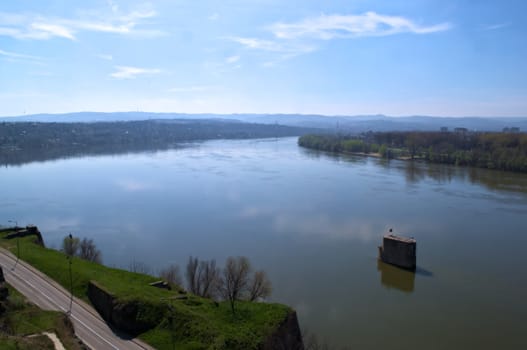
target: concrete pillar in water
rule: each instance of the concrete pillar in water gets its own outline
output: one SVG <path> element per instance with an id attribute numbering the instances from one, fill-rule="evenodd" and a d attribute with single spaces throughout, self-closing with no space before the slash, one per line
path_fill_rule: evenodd
<path id="1" fill-rule="evenodd" d="M 407 238 L 398 236 L 391 234 L 386 234 L 383 238 L 383 245 L 379 247 L 379 254 L 382 261 L 394 265 L 407 269 L 414 270 L 416 269 L 416 240 L 412 238 Z"/>

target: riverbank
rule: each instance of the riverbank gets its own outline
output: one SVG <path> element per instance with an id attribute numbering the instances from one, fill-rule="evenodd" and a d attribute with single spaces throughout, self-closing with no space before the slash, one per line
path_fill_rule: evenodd
<path id="1" fill-rule="evenodd" d="M 71 286 L 74 295 L 95 306 L 104 319 L 111 315 L 108 321 L 115 327 L 126 330 L 157 349 L 201 349 L 213 347 L 217 349 L 272 349 L 269 344 L 276 344 L 296 332 L 300 335 L 295 312 L 285 305 L 261 303 L 237 302 L 236 312 L 233 316 L 228 303 L 199 297 L 186 292 L 180 286 L 175 286 L 170 290 L 153 287 L 150 284 L 159 278 L 112 268 L 73 257 L 71 265 Z M 28 236 L 7 240 L 10 230 L 1 230 L 0 235 L 0 245 L 17 254 L 17 240 L 19 240 L 21 259 L 35 267 L 69 290 L 70 284 L 69 266 L 65 255 L 61 252 L 47 248 L 35 242 L 35 236 Z"/>
<path id="2" fill-rule="evenodd" d="M 527 173 L 527 134 L 511 133 L 483 133 L 463 131 L 458 132 L 389 132 L 367 133 L 356 136 L 314 134 L 301 136 L 298 140 L 298 145 L 302 147 L 319 150 L 340 153 L 350 152 L 356 155 L 364 155 L 389 159 L 410 160 L 420 159 L 432 163 L 466 166 Z"/>

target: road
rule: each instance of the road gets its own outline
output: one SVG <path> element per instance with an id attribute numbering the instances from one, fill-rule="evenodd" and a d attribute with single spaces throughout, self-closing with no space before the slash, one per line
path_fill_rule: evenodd
<path id="1" fill-rule="evenodd" d="M 20 260 L 15 267 L 16 257 L 5 249 L 0 248 L 0 266 L 2 266 L 6 281 L 32 302 L 44 310 L 52 310 L 68 312 L 70 305 L 70 293 L 56 282 L 33 267 Z M 95 350 L 107 350 L 128 349 L 149 350 L 153 348 L 138 340 L 122 334 L 116 334 L 90 305 L 74 297 L 70 317 L 74 325 L 75 333 L 86 345 Z"/>

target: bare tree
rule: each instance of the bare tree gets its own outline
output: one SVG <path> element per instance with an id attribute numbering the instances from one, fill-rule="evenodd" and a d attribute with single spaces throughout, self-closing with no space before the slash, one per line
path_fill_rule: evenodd
<path id="1" fill-rule="evenodd" d="M 143 274 L 152 275 L 152 271 L 150 267 L 146 264 L 142 262 L 134 260 L 129 264 L 128 270 L 131 272 L 139 273 Z"/>
<path id="2" fill-rule="evenodd" d="M 62 250 L 65 254 L 69 256 L 76 256 L 79 248 L 79 238 L 75 237 L 73 237 L 70 233 L 68 236 L 64 237 L 62 244 Z"/>
<path id="3" fill-rule="evenodd" d="M 223 272 L 222 291 L 223 296 L 229 301 L 233 314 L 235 311 L 235 301 L 236 301 L 242 298 L 247 288 L 249 282 L 250 264 L 249 260 L 245 257 L 229 257 L 226 262 Z"/>
<path id="4" fill-rule="evenodd" d="M 255 301 L 259 298 L 264 298 L 270 295 L 272 291 L 271 283 L 266 274 L 264 270 L 260 270 L 255 272 L 252 280 L 249 287 L 249 301 Z"/>
<path id="5" fill-rule="evenodd" d="M 220 278 L 220 269 L 216 265 L 215 259 L 208 261 L 201 261 L 199 265 L 198 273 L 199 279 L 199 284 L 198 295 L 208 298 L 213 298 L 216 296 L 219 285 Z"/>
<path id="6" fill-rule="evenodd" d="M 187 286 L 190 292 L 195 294 L 199 294 L 197 292 L 199 288 L 199 278 L 197 278 L 198 274 L 198 270 L 199 262 L 198 258 L 194 258 L 190 255 L 186 268 L 185 276 L 187 281 Z"/>
<path id="7" fill-rule="evenodd" d="M 170 284 L 181 286 L 183 285 L 181 275 L 180 273 L 179 266 L 175 265 L 176 264 L 172 264 L 166 268 L 162 269 L 160 272 L 160 277 Z"/>
<path id="8" fill-rule="evenodd" d="M 83 239 L 80 243 L 80 248 L 79 257 L 85 260 L 92 261 L 92 262 L 101 263 L 102 259 L 100 250 L 98 249 L 97 248 L 93 240 L 94 239 L 90 239 L 84 238 Z"/>
<path id="9" fill-rule="evenodd" d="M 185 274 L 189 291 L 197 295 L 210 298 L 215 296 L 217 291 L 220 278 L 220 269 L 216 267 L 216 263 L 215 260 L 205 261 L 207 260 L 201 261 L 197 258 L 191 256 L 188 261 Z"/>

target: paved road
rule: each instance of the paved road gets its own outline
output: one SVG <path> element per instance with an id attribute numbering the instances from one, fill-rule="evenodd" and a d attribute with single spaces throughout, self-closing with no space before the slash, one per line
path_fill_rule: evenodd
<path id="1" fill-rule="evenodd" d="M 32 302 L 43 309 L 68 312 L 70 304 L 70 295 L 68 291 L 51 279 L 25 262 L 19 261 L 15 267 L 16 257 L 5 249 L 0 248 L 0 265 L 3 269 L 5 280 Z M 91 306 L 79 299 L 74 297 L 70 317 L 74 325 L 76 335 L 89 347 L 96 350 L 139 349 L 153 349 L 136 339 L 131 339 L 125 335 L 119 335 L 110 329 L 106 323 Z"/>

